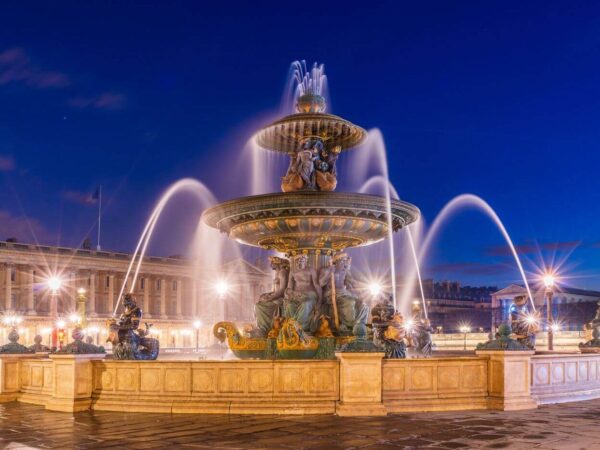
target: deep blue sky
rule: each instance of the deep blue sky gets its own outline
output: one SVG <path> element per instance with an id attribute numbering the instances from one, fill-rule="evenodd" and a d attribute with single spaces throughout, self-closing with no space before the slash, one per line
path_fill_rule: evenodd
<path id="1" fill-rule="evenodd" d="M 243 193 L 242 180 L 229 174 L 251 129 L 272 115 L 279 106 L 290 62 L 296 59 L 325 62 L 334 112 L 368 128 L 379 127 L 386 138 L 392 181 L 404 199 L 419 205 L 428 224 L 451 197 L 468 191 L 482 196 L 495 208 L 526 258 L 539 265 L 541 257 L 569 257 L 563 269 L 577 287 L 600 288 L 600 151 L 600 5 L 589 2 L 361 2 L 357 8 L 350 3 L 230 2 L 144 2 L 15 2 L 3 5 L 0 23 L 0 239 L 14 235 L 31 242 L 27 218 L 41 242 L 77 245 L 95 224 L 95 207 L 80 202 L 102 182 L 108 203 L 104 219 L 103 248 L 131 251 L 153 204 L 170 183 L 182 177 L 195 177 L 208 184 L 221 200 Z M 501 246 L 503 241 L 493 225 L 476 212 L 466 212 L 448 224 L 428 260 L 426 273 L 473 283 L 506 284 L 519 278 Z M 185 199 L 174 205 L 159 229 L 151 251 L 158 254 L 183 253 L 200 210 Z"/>

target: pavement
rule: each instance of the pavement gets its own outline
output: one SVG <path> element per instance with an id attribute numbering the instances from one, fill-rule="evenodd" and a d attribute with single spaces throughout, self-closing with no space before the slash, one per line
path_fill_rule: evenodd
<path id="1" fill-rule="evenodd" d="M 600 450 L 600 399 L 590 401 L 543 406 L 536 410 L 512 412 L 476 411 L 395 414 L 384 417 L 367 417 L 345 418 L 334 416 L 258 416 L 121 413 L 114 412 L 90 411 L 72 414 L 47 411 L 42 407 L 14 402 L 0 405 L 0 448 L 11 449 L 42 448 L 68 449 L 72 448 L 167 449 L 181 448 L 198 449 L 375 449 L 469 449 L 474 448 L 497 449 L 537 449 Z"/>

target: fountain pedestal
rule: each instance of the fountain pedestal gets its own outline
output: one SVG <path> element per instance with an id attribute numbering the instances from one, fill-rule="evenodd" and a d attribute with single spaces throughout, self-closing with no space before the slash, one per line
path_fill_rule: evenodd
<path id="1" fill-rule="evenodd" d="M 502 410 L 504 411 L 533 409 L 537 408 L 537 403 L 531 395 L 531 357 L 536 352 L 530 351 L 476 350 L 477 356 L 486 356 L 488 360 L 488 409 Z"/>
<path id="2" fill-rule="evenodd" d="M 340 399 L 336 404 L 336 414 L 340 416 L 387 416 L 387 411 L 382 402 L 382 360 L 384 356 L 384 352 L 354 353 L 340 352 L 336 354 L 340 362 Z"/>
<path id="3" fill-rule="evenodd" d="M 92 402 L 93 379 L 92 360 L 104 359 L 105 354 L 67 354 L 63 355 L 53 354 L 49 356 L 53 363 L 53 377 L 55 381 L 53 386 L 52 397 L 46 404 L 46 409 L 64 412 L 76 412 L 88 410 Z"/>

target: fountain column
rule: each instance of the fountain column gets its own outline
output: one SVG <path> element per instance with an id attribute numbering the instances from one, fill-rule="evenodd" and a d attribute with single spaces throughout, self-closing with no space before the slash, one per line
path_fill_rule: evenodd
<path id="1" fill-rule="evenodd" d="M 11 280 L 12 266 L 6 263 L 5 272 L 5 310 L 7 311 L 12 309 L 12 282 Z"/>
<path id="2" fill-rule="evenodd" d="M 27 278 L 25 286 L 26 290 L 27 306 L 27 315 L 34 315 L 36 314 L 34 302 L 34 295 L 33 291 L 34 283 L 34 270 L 31 268 L 29 268 L 26 273 L 27 274 Z"/>
<path id="3" fill-rule="evenodd" d="M 166 290 L 167 280 L 161 277 L 160 282 L 160 315 L 162 319 L 166 319 L 167 318 L 166 309 Z"/>

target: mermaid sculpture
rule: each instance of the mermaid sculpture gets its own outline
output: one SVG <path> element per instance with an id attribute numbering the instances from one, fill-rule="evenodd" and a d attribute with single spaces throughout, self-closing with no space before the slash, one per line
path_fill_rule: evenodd
<path id="1" fill-rule="evenodd" d="M 147 337 L 151 326 L 146 322 L 146 330 L 138 329 L 142 315 L 142 310 L 138 307 L 132 294 L 129 293 L 124 296 L 124 310 L 119 319 L 115 321 L 114 318 L 110 323 L 110 333 L 107 340 L 113 344 L 113 356 L 115 359 L 128 360 L 155 360 L 159 352 L 159 341 L 154 338 Z"/>

